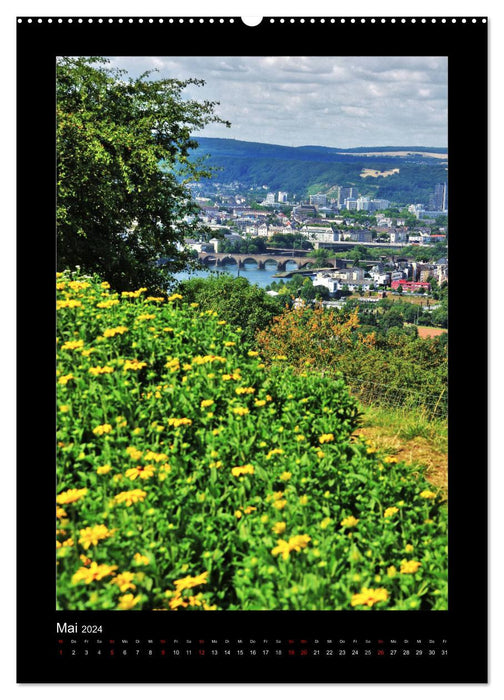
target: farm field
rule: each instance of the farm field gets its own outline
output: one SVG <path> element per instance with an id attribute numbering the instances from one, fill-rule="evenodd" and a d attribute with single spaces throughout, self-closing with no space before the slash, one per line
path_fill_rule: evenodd
<path id="1" fill-rule="evenodd" d="M 366 429 L 361 408 L 340 379 L 330 379 L 313 371 L 293 372 L 280 354 L 267 366 L 254 348 L 243 342 L 240 330 L 177 295 L 150 297 L 145 289 L 114 294 L 105 280 L 66 273 L 57 277 L 57 386 L 58 390 L 56 527 L 57 593 L 58 609 L 213 610 L 438 610 L 447 608 L 447 512 L 442 483 L 429 482 L 425 466 L 405 461 L 404 455 L 357 431 Z"/>

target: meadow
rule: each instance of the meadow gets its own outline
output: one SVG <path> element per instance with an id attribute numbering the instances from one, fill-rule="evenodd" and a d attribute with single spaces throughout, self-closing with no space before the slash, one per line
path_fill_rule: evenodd
<path id="1" fill-rule="evenodd" d="M 210 610 L 438 610 L 447 608 L 447 512 L 442 493 L 430 485 L 420 467 L 413 468 L 357 434 L 362 411 L 341 378 L 324 376 L 313 368 L 293 369 L 284 355 L 271 355 L 267 364 L 253 345 L 243 340 L 243 332 L 220 318 L 216 312 L 185 301 L 180 295 L 149 296 L 145 288 L 115 294 L 105 280 L 66 272 L 57 275 L 57 474 L 56 521 L 57 601 L 59 609 Z"/>

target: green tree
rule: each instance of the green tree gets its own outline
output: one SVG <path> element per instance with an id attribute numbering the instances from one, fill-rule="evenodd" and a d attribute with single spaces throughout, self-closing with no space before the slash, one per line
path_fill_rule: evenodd
<path id="1" fill-rule="evenodd" d="M 283 309 L 285 301 L 268 295 L 256 285 L 251 285 L 244 277 L 234 278 L 226 274 L 219 274 L 204 278 L 195 278 L 182 282 L 179 286 L 179 291 L 187 302 L 198 303 L 201 311 L 212 310 L 218 312 L 219 318 L 243 329 L 243 340 L 252 344 L 257 331 L 265 329 L 271 322 Z"/>
<path id="2" fill-rule="evenodd" d="M 204 85 L 202 80 L 151 79 L 152 70 L 134 79 L 125 76 L 125 72 L 106 67 L 108 61 L 102 57 L 74 58 L 62 57 L 57 62 L 57 219 L 58 270 L 79 265 L 84 272 L 101 274 L 117 290 L 142 286 L 152 289 L 165 289 L 170 280 L 170 273 L 183 269 L 191 258 L 184 248 L 184 238 L 198 236 L 201 230 L 197 217 L 198 208 L 192 198 L 188 183 L 210 176 L 211 170 L 205 169 L 201 159 L 190 158 L 190 151 L 198 146 L 190 133 L 212 122 L 228 124 L 214 114 L 215 102 L 183 101 L 182 92 L 187 85 Z"/>

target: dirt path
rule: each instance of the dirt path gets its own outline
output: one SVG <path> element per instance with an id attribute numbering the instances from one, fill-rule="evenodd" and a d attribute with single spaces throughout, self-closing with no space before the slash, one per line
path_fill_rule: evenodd
<path id="1" fill-rule="evenodd" d="M 425 465 L 426 469 L 425 475 L 427 480 L 434 486 L 442 490 L 447 497 L 448 487 L 447 454 L 443 450 L 436 448 L 428 438 L 418 436 L 412 439 L 401 438 L 395 429 L 388 429 L 384 426 L 366 426 L 356 430 L 353 435 L 359 435 L 375 444 L 377 449 L 382 450 L 402 461 L 413 466 Z"/>

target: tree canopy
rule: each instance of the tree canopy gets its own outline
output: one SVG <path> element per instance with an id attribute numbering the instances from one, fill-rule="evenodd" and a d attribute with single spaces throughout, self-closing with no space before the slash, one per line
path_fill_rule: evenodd
<path id="1" fill-rule="evenodd" d="M 184 248 L 184 238 L 196 236 L 202 228 L 195 215 L 199 209 L 191 196 L 190 183 L 211 175 L 211 170 L 189 152 L 199 144 L 190 135 L 212 121 L 230 125 L 214 114 L 215 102 L 184 100 L 181 93 L 189 85 L 204 85 L 202 80 L 151 79 L 151 70 L 134 79 L 106 65 L 108 60 L 100 57 L 63 58 L 57 63 L 57 221 L 58 269 L 78 266 L 86 273 L 99 273 L 118 290 L 143 286 L 153 289 L 165 289 L 172 273 L 182 269 L 191 258 Z"/>

